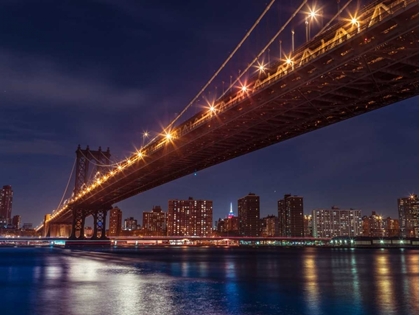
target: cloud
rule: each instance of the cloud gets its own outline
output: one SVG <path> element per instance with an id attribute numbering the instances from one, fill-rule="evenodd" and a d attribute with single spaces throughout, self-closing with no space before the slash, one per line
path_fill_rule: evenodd
<path id="1" fill-rule="evenodd" d="M 113 84 L 107 75 L 96 69 L 86 69 L 82 72 L 71 71 L 64 66 L 45 59 L 45 58 L 26 55 L 17 55 L 0 50 L 0 71 L 2 75 L 0 79 L 0 101 L 3 106 L 12 105 L 22 107 L 28 106 L 47 107 L 53 106 L 96 108 L 105 108 L 109 110 L 118 110 L 122 108 L 129 108 L 140 106 L 146 102 L 147 95 L 141 88 L 129 88 Z"/>

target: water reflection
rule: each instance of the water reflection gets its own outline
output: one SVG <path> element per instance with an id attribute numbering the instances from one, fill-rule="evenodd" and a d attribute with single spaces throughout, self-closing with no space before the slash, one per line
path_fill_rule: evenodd
<path id="1" fill-rule="evenodd" d="M 6 255 L 0 255 L 0 293 L 2 300 L 2 314 L 41 314 L 45 315 L 66 314 L 99 314 L 103 315 L 124 314 L 237 314 L 245 315 L 258 314 L 302 314 L 306 315 L 327 314 L 353 315 L 390 314 L 418 314 L 419 291 L 418 278 L 418 251 L 401 251 L 302 249 L 229 251 L 207 250 L 161 252 L 144 250 L 134 254 L 112 254 L 56 251 L 52 252 L 42 252 L 28 251 L 23 255 L 5 260 Z"/>
<path id="2" fill-rule="evenodd" d="M 319 292 L 318 275 L 318 271 L 316 267 L 315 258 L 315 254 L 308 254 L 304 260 L 304 265 L 303 263 L 304 268 L 303 270 L 305 287 L 306 295 L 306 304 L 310 313 L 315 315 L 320 313 L 319 305 L 320 299 Z"/>
<path id="3" fill-rule="evenodd" d="M 375 266 L 376 270 L 375 275 L 376 280 L 375 282 L 377 286 L 378 290 L 377 294 L 379 303 L 379 308 L 383 314 L 391 314 L 395 313 L 395 305 L 393 287 L 391 283 L 389 255 L 385 254 L 382 250 L 382 252 L 375 256 Z"/>

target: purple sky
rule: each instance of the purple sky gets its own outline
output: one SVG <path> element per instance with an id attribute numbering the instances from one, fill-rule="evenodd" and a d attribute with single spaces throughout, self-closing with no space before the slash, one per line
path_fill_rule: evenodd
<path id="1" fill-rule="evenodd" d="M 157 133 L 186 106 L 219 67 L 263 11 L 268 2 L 255 0 L 163 1 L 18 1 L 5 0 L 0 3 L 0 185 L 11 184 L 14 190 L 13 215 L 20 214 L 23 222 L 40 223 L 45 213 L 50 213 L 59 203 L 74 161 L 77 145 L 110 148 L 113 159 L 120 160 L 142 145 L 142 131 Z M 125 217 L 133 216 L 140 219 L 143 211 L 150 211 L 153 205 L 160 205 L 166 210 L 169 199 L 185 199 L 189 197 L 214 200 L 214 220 L 227 215 L 231 203 L 251 192 L 261 195 L 261 215 L 277 214 L 277 200 L 287 193 L 303 195 L 305 214 L 317 208 L 339 207 L 361 209 L 364 214 L 376 211 L 387 216 L 397 217 L 397 198 L 418 192 L 419 172 L 419 99 L 416 97 L 278 144 L 182 178 L 119 203 Z M 300 2 L 288 0 L 276 2 L 247 42 L 205 93 L 210 98 L 233 76 L 246 66 L 298 6 Z M 294 22 L 297 48 L 304 38 L 303 14 L 299 14 Z M 336 0 L 324 0 L 324 23 L 336 8 Z M 265 60 L 279 57 L 278 39 L 264 56 Z M 290 51 L 290 28 L 281 35 L 284 53 Z M 320 26 L 314 23 L 312 30 L 313 35 Z"/>

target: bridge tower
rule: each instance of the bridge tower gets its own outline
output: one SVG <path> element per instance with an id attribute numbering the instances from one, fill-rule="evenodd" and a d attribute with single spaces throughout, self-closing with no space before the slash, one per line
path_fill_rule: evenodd
<path id="1" fill-rule="evenodd" d="M 111 154 L 109 148 L 103 152 L 100 146 L 98 150 L 90 150 L 89 146 L 82 150 L 79 144 L 76 152 L 76 167 L 75 186 L 73 191 L 73 195 L 77 195 L 89 181 L 94 179 L 102 174 L 104 174 L 110 161 Z M 87 209 L 79 207 L 75 207 L 72 209 L 73 215 L 70 239 L 84 239 L 84 235 L 85 221 L 88 216 L 92 215 L 94 222 L 94 229 L 92 239 L 106 239 L 105 235 L 107 211 L 111 209 L 112 205 L 103 205 Z M 94 167 L 92 172 L 91 166 Z"/>

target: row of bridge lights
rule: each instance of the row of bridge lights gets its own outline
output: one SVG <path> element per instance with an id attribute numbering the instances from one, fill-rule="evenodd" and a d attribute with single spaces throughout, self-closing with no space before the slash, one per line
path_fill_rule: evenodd
<path id="1" fill-rule="evenodd" d="M 120 172 L 127 166 L 132 164 L 136 160 L 141 159 L 145 156 L 142 151 L 138 151 L 135 157 L 134 161 L 133 158 L 129 158 L 124 161 L 125 165 L 121 164 L 117 166 L 117 168 L 109 172 L 108 175 L 105 175 L 101 178 L 97 178 L 96 182 L 87 187 L 81 192 L 76 196 L 69 201 L 73 203 L 107 180 L 118 172 Z M 170 141 L 174 138 L 171 132 L 164 130 L 163 136 L 166 141 Z M 360 23 L 356 17 L 351 17 L 350 24 L 357 26 L 359 33 L 360 29 Z M 262 63 L 257 62 L 257 68 L 262 74 L 266 69 L 266 65 Z M 214 103 L 210 104 L 208 109 L 210 113 L 215 113 L 217 109 Z M 312 19 L 318 15 L 316 10 L 311 10 L 308 17 Z M 245 85 L 240 86 L 240 92 L 245 93 L 249 91 L 249 88 Z M 291 57 L 286 57 L 285 61 L 288 66 L 294 63 Z M 66 203 L 60 210 L 55 213 L 55 215 L 68 208 L 68 206 Z M 148 131 L 143 134 L 143 140 L 149 136 Z"/>

